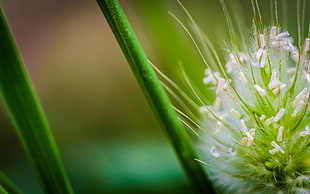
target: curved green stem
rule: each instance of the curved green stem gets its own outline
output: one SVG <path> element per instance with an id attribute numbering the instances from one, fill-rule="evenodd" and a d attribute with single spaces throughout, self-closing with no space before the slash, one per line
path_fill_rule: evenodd
<path id="1" fill-rule="evenodd" d="M 214 193 L 213 189 L 210 182 L 207 177 L 204 170 L 200 164 L 194 160 L 197 156 L 193 147 L 190 139 L 185 129 L 179 120 L 174 110 L 168 97 L 160 83 L 145 54 L 117 0 L 97 0 L 100 7 L 114 34 L 137 79 L 153 110 L 162 125 L 166 131 L 170 140 L 186 174 L 191 184 L 198 193 Z"/>

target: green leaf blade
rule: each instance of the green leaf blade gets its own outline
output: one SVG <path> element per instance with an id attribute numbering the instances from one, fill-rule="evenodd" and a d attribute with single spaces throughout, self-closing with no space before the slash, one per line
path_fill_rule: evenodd
<path id="1" fill-rule="evenodd" d="M 21 194 L 21 192 L 19 190 L 11 180 L 2 172 L 0 172 L 0 186 L 2 186 L 3 190 L 4 190 L 8 193 L 13 194 Z M 1 187 L 0 189 L 0 194 L 1 194 Z"/>
<path id="2" fill-rule="evenodd" d="M 0 6 L 0 90 L 5 104 L 20 140 L 31 162 L 43 189 L 47 193 L 73 193 L 73 192 L 66 174 L 55 142 L 40 104 L 33 87 L 30 79 L 25 69 L 22 61 L 19 55 L 12 36 L 1 8 Z"/>

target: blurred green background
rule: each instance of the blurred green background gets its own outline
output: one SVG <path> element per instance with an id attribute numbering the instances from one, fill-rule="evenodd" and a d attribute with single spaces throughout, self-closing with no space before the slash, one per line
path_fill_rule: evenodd
<path id="1" fill-rule="evenodd" d="M 72 183 L 76 193 L 192 193 L 165 134 L 153 115 L 129 68 L 127 63 L 95 1 L 73 0 L 0 0 L 3 8 L 7 16 L 21 53 L 39 95 Z M 185 85 L 176 61 L 182 61 L 188 74 L 198 87 L 205 88 L 202 84 L 204 66 L 191 42 L 184 32 L 168 13 L 170 11 L 178 16 L 185 23 L 189 22 L 175 0 L 121 0 L 121 4 L 124 9 L 151 61 L 179 84 Z M 0 105 L 0 167 L 17 185 L 25 193 L 42 193 L 39 185 L 18 141 L 8 117 L 2 105 Z M 185 0 L 182 1 L 202 28 L 212 41 L 223 43 L 223 37 L 227 37 L 227 28 L 218 0 Z M 243 5 L 245 15 L 251 14 L 249 1 Z M 217 50 L 224 54 L 223 48 L 218 45 Z M 251 16 L 244 21 L 250 25 Z M 268 7 L 268 3 L 262 4 Z"/>
<path id="2" fill-rule="evenodd" d="M 64 161 L 70 179 L 76 193 L 191 193 L 189 186 L 165 135 L 153 115 L 129 68 L 125 59 L 95 1 L 71 0 L 26 0 L 0 0 L 2 6 L 7 16 L 21 53 L 38 93 Z M 178 60 L 200 67 L 200 61 L 188 39 L 168 13 L 168 9 L 175 13 L 183 13 L 175 1 L 149 1 L 137 0 L 127 1 L 123 0 L 121 3 L 150 59 L 158 66 L 167 72 L 173 72 Z M 0 152 L 1 156 L 0 167 L 16 184 L 24 193 L 42 193 L 39 185 L 18 141 L 6 112 L 1 104 L 0 111 Z M 196 2 L 191 9 L 201 6 Z M 215 21 L 210 25 L 218 25 Z M 212 5 L 217 3 L 213 0 Z M 204 75 L 202 70 L 199 74 Z"/>

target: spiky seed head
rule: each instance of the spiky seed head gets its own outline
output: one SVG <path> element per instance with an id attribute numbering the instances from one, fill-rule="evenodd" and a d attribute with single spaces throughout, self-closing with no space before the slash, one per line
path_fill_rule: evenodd
<path id="1" fill-rule="evenodd" d="M 206 161 L 210 166 L 211 177 L 221 186 L 231 191 L 246 192 L 254 191 L 261 192 L 274 192 L 297 193 L 310 192 L 310 133 L 309 88 L 310 84 L 309 75 L 309 38 L 305 39 L 303 49 L 297 49 L 287 31 L 282 32 L 280 27 L 272 26 L 255 38 L 253 42 L 258 42 L 257 49 L 242 51 L 242 55 L 247 52 L 247 60 L 238 60 L 241 56 L 235 51 L 234 57 L 228 56 L 226 67 L 232 66 L 226 75 L 218 72 L 213 73 L 208 69 L 204 79 L 213 84 L 217 95 L 216 100 L 217 104 L 210 105 L 207 110 L 213 114 L 203 114 L 204 120 L 203 125 L 211 131 L 215 130 L 217 133 L 207 133 L 206 150 L 209 150 L 210 156 Z M 214 120 L 221 123 L 227 123 L 230 125 L 214 125 Z M 217 74 L 216 80 L 211 76 Z M 233 154 L 228 150 L 234 150 Z"/>

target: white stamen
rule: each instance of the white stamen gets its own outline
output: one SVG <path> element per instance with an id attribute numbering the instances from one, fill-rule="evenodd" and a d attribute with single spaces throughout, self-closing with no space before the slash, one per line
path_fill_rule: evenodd
<path id="1" fill-rule="evenodd" d="M 310 128 L 307 126 L 306 125 L 305 131 L 298 132 L 297 135 L 298 136 L 302 137 L 309 136 L 310 134 Z"/>
<path id="2" fill-rule="evenodd" d="M 261 115 L 261 117 L 259 118 L 262 122 L 266 117 L 265 115 Z"/>
<path id="3" fill-rule="evenodd" d="M 238 61 L 236 57 L 234 57 L 236 56 L 232 54 L 228 55 L 230 56 L 230 59 L 233 64 L 238 64 Z"/>
<path id="4" fill-rule="evenodd" d="M 212 146 L 210 150 L 211 155 L 215 157 L 216 158 L 218 158 L 220 155 L 221 154 L 217 151 L 215 146 Z"/>
<path id="5" fill-rule="evenodd" d="M 221 131 L 221 129 L 223 126 L 222 122 L 218 121 L 215 123 L 216 130 L 214 131 L 214 135 L 218 135 Z"/>
<path id="6" fill-rule="evenodd" d="M 284 89 L 282 88 L 286 87 L 286 84 L 281 84 L 279 88 L 280 89 Z"/>
<path id="7" fill-rule="evenodd" d="M 208 84 L 212 83 L 215 84 L 217 83 L 217 80 L 219 76 L 219 73 L 218 72 L 214 72 L 213 75 L 210 69 L 206 69 L 205 72 L 206 77 L 203 78 L 203 83 Z"/>
<path id="8" fill-rule="evenodd" d="M 294 117 L 296 117 L 297 114 L 301 109 L 303 105 L 304 103 L 305 105 L 304 99 L 308 98 L 309 94 L 308 90 L 309 89 L 305 88 L 295 97 L 295 99 L 292 104 L 293 104 L 294 108 L 295 107 L 294 111 L 291 116 Z"/>
<path id="9" fill-rule="evenodd" d="M 265 96 L 266 95 L 266 91 L 258 85 L 256 85 L 258 84 L 254 85 L 254 89 L 258 92 L 260 96 Z"/>
<path id="10" fill-rule="evenodd" d="M 233 156 L 237 154 L 237 152 L 232 150 L 234 149 L 233 148 L 229 148 L 228 151 L 231 156 Z"/>
<path id="11" fill-rule="evenodd" d="M 265 49 L 264 49 L 260 58 L 259 61 L 260 62 L 258 67 L 260 68 L 264 68 L 266 63 L 267 63 L 267 53 Z"/>
<path id="12" fill-rule="evenodd" d="M 275 39 L 278 40 L 283 40 L 283 39 L 288 37 L 289 36 L 289 32 L 287 31 L 283 32 L 282 32 L 277 35 L 276 35 Z"/>
<path id="13" fill-rule="evenodd" d="M 273 71 L 275 72 L 272 72 L 272 75 L 269 83 L 268 86 L 269 89 L 275 88 L 278 84 L 279 80 L 277 78 L 277 72 Z"/>
<path id="14" fill-rule="evenodd" d="M 243 119 L 240 120 L 243 136 L 244 134 L 245 136 L 248 132 L 248 129 Z"/>
<path id="15" fill-rule="evenodd" d="M 260 48 L 264 48 L 266 46 L 265 39 L 263 34 L 261 34 L 259 35 L 260 43 Z"/>
<path id="16" fill-rule="evenodd" d="M 259 60 L 262 58 L 264 51 L 263 47 L 262 49 L 261 47 L 256 53 L 256 59 Z"/>
<path id="17" fill-rule="evenodd" d="M 306 92 L 308 91 L 307 90 L 309 89 L 305 88 L 295 97 L 295 100 L 299 101 L 304 99 L 305 98 L 310 94 Z"/>
<path id="18" fill-rule="evenodd" d="M 247 54 L 243 52 L 240 52 L 239 55 L 239 61 L 242 62 L 249 61 L 250 60 Z"/>
<path id="19" fill-rule="evenodd" d="M 223 78 L 219 77 L 218 80 L 218 88 L 217 86 L 216 92 L 217 94 L 224 90 L 228 87 L 227 81 Z"/>
<path id="20" fill-rule="evenodd" d="M 269 150 L 269 151 L 270 154 L 274 154 L 278 152 L 281 152 L 283 154 L 286 152 L 274 141 L 272 141 L 271 144 L 274 148 L 275 149 Z"/>
<path id="21" fill-rule="evenodd" d="M 228 61 L 225 65 L 227 73 L 231 73 L 233 70 L 233 63 L 230 61 Z"/>
<path id="22" fill-rule="evenodd" d="M 241 141 L 242 144 L 245 144 L 246 143 L 248 147 L 251 146 L 254 140 L 254 137 L 253 137 L 255 134 L 255 128 L 253 128 L 249 130 L 250 131 L 245 133 L 246 137 L 243 137 Z"/>
<path id="23" fill-rule="evenodd" d="M 281 126 L 280 127 L 278 130 L 277 141 L 283 141 L 283 132 L 284 128 L 285 127 Z"/>
<path id="24" fill-rule="evenodd" d="M 244 120 L 242 118 L 240 121 L 243 135 L 247 137 L 243 137 L 240 143 L 245 144 L 246 142 L 247 146 L 251 146 L 253 142 L 254 138 L 253 136 L 255 135 L 255 128 L 251 128 L 249 131 L 246 125 Z"/>
<path id="25" fill-rule="evenodd" d="M 248 138 L 247 137 L 243 137 L 241 141 L 242 144 L 246 144 L 248 142 Z"/>
<path id="26" fill-rule="evenodd" d="M 288 49 L 291 53 L 292 55 L 292 58 L 296 61 L 297 61 L 299 56 L 297 47 L 296 47 L 291 43 L 293 42 L 288 42 L 288 48 L 287 51 Z"/>
<path id="27" fill-rule="evenodd" d="M 274 122 L 278 122 L 283 116 L 285 112 L 285 109 L 283 108 L 281 108 L 274 118 L 273 120 Z"/>
<path id="28" fill-rule="evenodd" d="M 275 94 L 275 95 L 279 92 L 279 88 L 276 88 L 272 90 L 273 94 Z"/>
<path id="29" fill-rule="evenodd" d="M 238 120 L 239 119 L 241 118 L 241 114 L 233 108 L 231 108 L 230 111 L 234 117 L 235 116 Z"/>
<path id="30" fill-rule="evenodd" d="M 277 32 L 277 28 L 275 26 L 272 26 L 271 30 L 270 28 L 270 39 L 273 40 L 275 39 Z"/>
<path id="31" fill-rule="evenodd" d="M 272 123 L 274 122 L 274 117 L 273 116 L 271 117 L 265 121 L 265 124 L 268 126 Z"/>
<path id="32" fill-rule="evenodd" d="M 298 112 L 300 111 L 304 103 L 304 101 L 302 100 L 295 103 L 295 108 L 291 116 L 294 117 L 296 117 Z"/>
<path id="33" fill-rule="evenodd" d="M 255 128 L 251 128 L 249 131 L 250 136 L 252 136 L 252 138 L 255 134 L 256 129 Z"/>
<path id="34" fill-rule="evenodd" d="M 282 82 L 280 82 L 277 76 L 277 72 L 275 71 L 273 71 L 272 74 L 270 81 L 268 85 L 268 87 L 271 91 L 272 90 L 273 93 L 276 94 L 280 91 L 279 90 L 287 86 L 285 85 L 287 84 L 282 84 Z"/>
<path id="35" fill-rule="evenodd" d="M 219 110 L 221 106 L 221 100 L 219 96 L 216 96 L 216 98 L 214 104 L 213 103 L 214 109 L 215 111 L 219 111 Z"/>
<path id="36" fill-rule="evenodd" d="M 246 78 L 244 73 L 240 71 L 239 73 L 239 77 L 238 77 L 240 81 L 244 84 L 248 83 L 247 79 Z"/>
<path id="37" fill-rule="evenodd" d="M 247 145 L 248 147 L 252 145 L 254 138 L 250 136 L 248 137 L 247 138 Z"/>
<path id="38" fill-rule="evenodd" d="M 269 150 L 269 153 L 273 155 L 277 152 L 279 151 L 276 149 L 271 149 L 273 150 Z"/>

